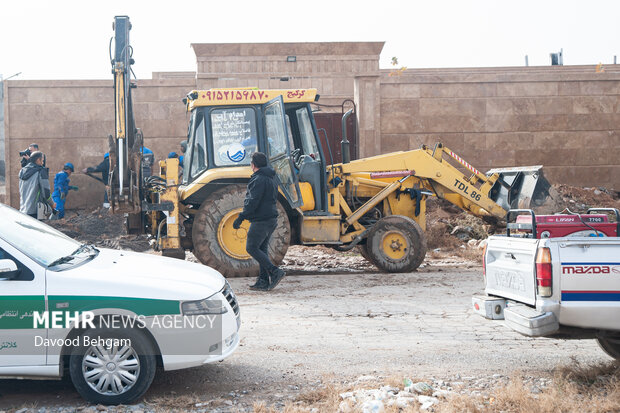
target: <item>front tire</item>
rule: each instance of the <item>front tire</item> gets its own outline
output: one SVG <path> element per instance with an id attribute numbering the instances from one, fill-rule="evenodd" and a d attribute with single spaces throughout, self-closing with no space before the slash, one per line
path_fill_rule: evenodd
<path id="1" fill-rule="evenodd" d="M 243 208 L 246 189 L 241 185 L 229 185 L 211 194 L 202 204 L 194 219 L 192 231 L 192 236 L 194 247 L 194 256 L 204 264 L 213 267 L 228 278 L 237 277 L 250 277 L 259 275 L 259 265 L 247 252 L 245 247 L 249 222 L 245 220 L 238 230 L 232 229 L 232 224 Z M 274 265 L 280 265 L 289 247 L 291 234 L 289 219 L 283 207 L 278 202 L 277 207 L 278 212 L 277 227 L 272 235 L 269 247 L 269 256 Z"/>
<path id="2" fill-rule="evenodd" d="M 108 405 L 129 404 L 143 396 L 150 386 L 155 374 L 157 362 L 153 345 L 143 332 L 132 329 L 119 329 L 97 328 L 88 330 L 78 337 L 81 345 L 74 347 L 70 356 L 69 365 L 70 376 L 74 386 L 80 395 L 89 402 Z M 122 345 L 84 345 L 85 341 L 91 341 L 99 339 L 105 340 L 125 340 Z"/>
<path id="3" fill-rule="evenodd" d="M 369 232 L 365 246 L 369 261 L 383 271 L 393 273 L 412 272 L 423 262 L 426 252 L 427 246 L 423 230 L 413 219 L 405 216 L 391 215 L 382 218 L 373 225 Z"/>

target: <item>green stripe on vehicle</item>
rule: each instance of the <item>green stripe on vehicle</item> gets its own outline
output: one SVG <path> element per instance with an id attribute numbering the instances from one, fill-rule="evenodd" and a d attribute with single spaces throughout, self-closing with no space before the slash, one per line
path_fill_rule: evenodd
<path id="1" fill-rule="evenodd" d="M 168 315 L 181 314 L 180 301 L 176 300 L 169 300 L 131 297 L 91 296 L 48 296 L 49 311 L 69 312 L 72 316 L 75 312 L 94 311 L 101 309 L 118 309 L 128 311 L 141 316 Z M 0 296 L 0 330 L 11 329 L 29 329 L 33 328 L 34 311 L 41 313 L 45 312 L 45 296 Z"/>
<path id="2" fill-rule="evenodd" d="M 49 311 L 90 311 L 103 308 L 117 308 L 127 310 L 139 315 L 148 316 L 174 314 L 181 314 L 180 303 L 178 300 L 170 300 L 127 297 L 93 296 L 48 296 Z"/>
<path id="3" fill-rule="evenodd" d="M 41 313 L 45 311 L 45 297 L 42 295 L 30 295 L 28 296 L 0 296 L 0 329 L 20 329 L 33 328 L 33 312 L 37 311 Z"/>

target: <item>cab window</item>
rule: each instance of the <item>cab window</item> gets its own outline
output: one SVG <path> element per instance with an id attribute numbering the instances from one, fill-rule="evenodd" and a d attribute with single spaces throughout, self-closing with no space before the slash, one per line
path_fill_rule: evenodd
<path id="1" fill-rule="evenodd" d="M 304 154 L 309 155 L 316 160 L 320 160 L 320 154 L 313 130 L 311 121 L 309 117 L 307 108 L 303 107 L 296 110 L 295 112 L 299 129 L 300 136 Z"/>
<path id="2" fill-rule="evenodd" d="M 281 107 L 277 105 L 269 105 L 265 111 L 265 122 L 267 138 L 269 149 L 270 158 L 274 158 L 287 152 L 287 142 L 288 136 L 285 136 L 286 131 L 282 127 Z"/>
<path id="3" fill-rule="evenodd" d="M 194 142 L 192 148 L 190 172 L 191 176 L 195 177 L 207 168 L 207 156 L 206 137 L 203 116 L 199 113 L 196 118 Z"/>
<path id="4" fill-rule="evenodd" d="M 216 166 L 242 166 L 250 164 L 252 153 L 257 152 L 257 130 L 255 109 L 248 107 L 239 107 L 235 108 L 215 109 L 211 111 L 210 116 L 213 141 L 213 147 L 214 161 Z"/>

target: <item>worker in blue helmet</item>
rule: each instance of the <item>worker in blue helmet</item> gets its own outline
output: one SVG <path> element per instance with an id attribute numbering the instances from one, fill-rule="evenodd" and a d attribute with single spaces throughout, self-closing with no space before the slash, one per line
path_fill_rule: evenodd
<path id="1" fill-rule="evenodd" d="M 53 215 L 50 219 L 62 219 L 65 214 L 65 203 L 69 190 L 73 190 L 77 191 L 79 187 L 69 185 L 70 181 L 69 177 L 74 171 L 74 165 L 68 161 L 63 167 L 63 169 L 55 175 L 54 184 L 54 189 L 51 197 L 56 204 L 56 209 L 57 213 Z"/>

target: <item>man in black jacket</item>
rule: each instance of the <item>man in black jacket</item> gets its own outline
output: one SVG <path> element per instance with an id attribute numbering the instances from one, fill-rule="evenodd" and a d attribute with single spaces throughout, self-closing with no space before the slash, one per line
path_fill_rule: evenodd
<path id="1" fill-rule="evenodd" d="M 253 152 L 250 166 L 254 172 L 248 184 L 243 210 L 233 224 L 234 229 L 238 229 L 244 220 L 250 221 L 250 227 L 247 234 L 246 251 L 260 264 L 260 274 L 255 284 L 249 287 L 255 290 L 265 291 L 274 289 L 284 276 L 285 272 L 270 261 L 268 253 L 269 241 L 277 225 L 278 212 L 276 207 L 278 190 L 275 178 L 275 172 L 267 163 L 267 158 L 265 154 L 260 152 Z"/>

